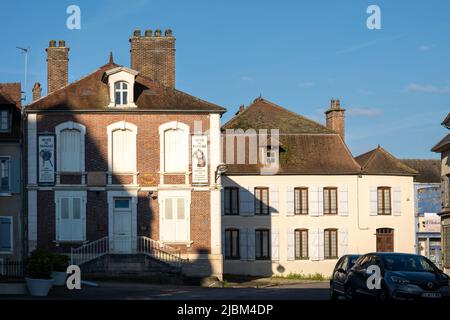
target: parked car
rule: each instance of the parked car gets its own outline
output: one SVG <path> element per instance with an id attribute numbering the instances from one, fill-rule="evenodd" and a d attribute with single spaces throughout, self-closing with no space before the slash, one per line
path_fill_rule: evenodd
<path id="1" fill-rule="evenodd" d="M 350 255 L 345 255 L 340 258 L 336 264 L 331 277 L 330 282 L 330 296 L 332 300 L 336 299 L 340 296 L 345 296 L 345 284 L 346 286 L 348 272 L 353 266 L 356 261 L 360 256 L 355 254 L 348 254 Z"/>
<path id="2" fill-rule="evenodd" d="M 400 299 L 437 298 L 446 298 L 450 297 L 450 291 L 449 276 L 444 273 L 435 266 L 430 260 L 423 256 L 414 254 L 390 253 L 369 253 L 358 258 L 353 267 L 349 270 L 344 290 L 346 299 L 363 296 L 377 298 L 381 300 Z M 378 266 L 380 271 L 380 282 L 378 287 L 373 288 L 374 282 L 374 277 L 371 278 L 368 285 L 368 278 L 374 273 L 367 270 L 372 265 Z"/>

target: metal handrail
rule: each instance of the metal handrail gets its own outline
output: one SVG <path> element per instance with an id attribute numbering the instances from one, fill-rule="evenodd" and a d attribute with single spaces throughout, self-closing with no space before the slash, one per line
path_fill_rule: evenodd
<path id="1" fill-rule="evenodd" d="M 156 259 L 181 269 L 182 264 L 185 260 L 181 256 L 181 252 L 174 248 L 163 243 L 144 236 L 139 236 L 138 239 L 137 251 L 148 255 Z"/>
<path id="2" fill-rule="evenodd" d="M 71 265 L 80 265 L 100 257 L 108 253 L 109 253 L 109 241 L 107 236 L 100 239 L 85 244 L 78 248 L 71 248 Z"/>

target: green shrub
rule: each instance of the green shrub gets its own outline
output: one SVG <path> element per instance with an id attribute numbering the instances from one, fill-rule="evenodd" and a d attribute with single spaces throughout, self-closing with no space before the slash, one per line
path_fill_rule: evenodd
<path id="1" fill-rule="evenodd" d="M 69 265 L 69 258 L 67 255 L 59 254 L 53 254 L 51 255 L 52 265 L 52 271 L 61 272 L 66 272 Z"/>
<path id="2" fill-rule="evenodd" d="M 27 275 L 29 278 L 40 279 L 51 279 L 52 265 L 52 258 L 50 253 L 44 250 L 37 249 L 33 251 L 28 259 L 27 264 Z"/>
<path id="3" fill-rule="evenodd" d="M 291 274 L 289 274 L 285 276 L 275 276 L 274 278 L 286 279 L 293 280 L 306 280 L 323 281 L 329 279 L 329 278 L 325 276 L 320 273 L 308 274 L 307 275 L 303 274 L 289 273 Z"/>

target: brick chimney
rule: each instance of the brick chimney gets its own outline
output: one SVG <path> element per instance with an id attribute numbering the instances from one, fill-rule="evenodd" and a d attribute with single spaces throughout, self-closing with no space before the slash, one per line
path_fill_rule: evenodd
<path id="1" fill-rule="evenodd" d="M 336 100 L 332 99 L 331 101 L 330 108 L 325 112 L 326 116 L 326 127 L 338 133 L 345 142 L 345 109 L 342 109 L 340 105 L 340 100 Z"/>
<path id="2" fill-rule="evenodd" d="M 138 71 L 143 75 L 161 83 L 166 86 L 171 87 L 175 87 L 175 40 L 170 29 L 165 30 L 163 37 L 161 30 L 157 29 L 152 35 L 152 30 L 146 30 L 142 37 L 140 30 L 135 30 L 132 37 L 130 38 L 131 50 L 131 69 Z"/>
<path id="3" fill-rule="evenodd" d="M 40 83 L 38 82 L 36 82 L 32 90 L 33 96 L 33 101 L 35 101 L 41 98 L 42 89 Z"/>
<path id="4" fill-rule="evenodd" d="M 68 63 L 69 59 L 68 57 L 69 49 L 70 48 L 66 47 L 65 41 L 60 40 L 57 47 L 55 39 L 49 42 L 49 47 L 46 49 L 47 53 L 48 75 L 47 81 L 48 93 L 55 91 L 67 85 L 68 83 Z"/>

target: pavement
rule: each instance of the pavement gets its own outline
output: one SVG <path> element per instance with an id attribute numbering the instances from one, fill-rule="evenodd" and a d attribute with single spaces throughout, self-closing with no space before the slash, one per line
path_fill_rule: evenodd
<path id="1" fill-rule="evenodd" d="M 322 282 L 310 282 L 284 283 L 260 287 L 240 287 L 208 288 L 197 286 L 187 286 L 161 285 L 138 283 L 108 282 L 97 282 L 98 287 L 83 285 L 81 290 L 69 290 L 64 287 L 53 287 L 47 297 L 37 298 L 22 295 L 10 296 L 0 296 L 0 300 L 13 299 L 74 300 L 329 300 L 329 284 L 326 280 Z"/>

